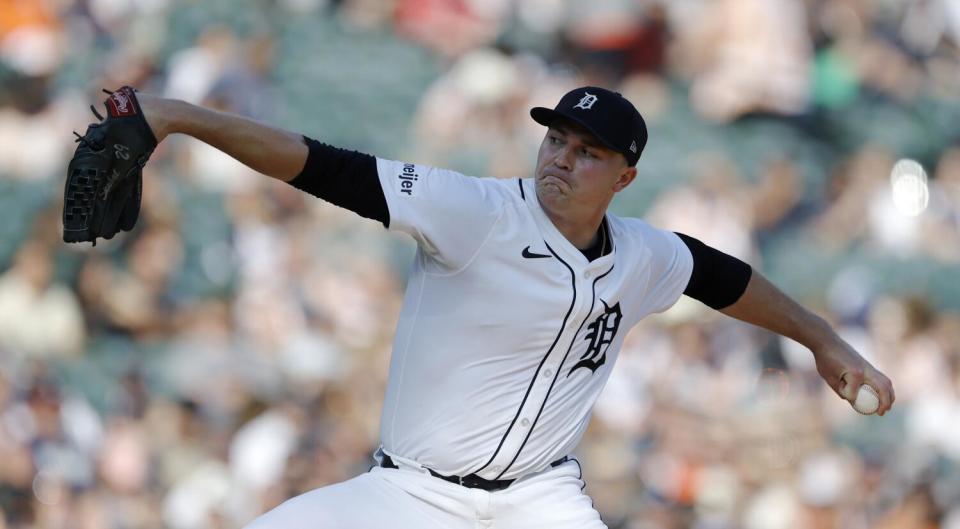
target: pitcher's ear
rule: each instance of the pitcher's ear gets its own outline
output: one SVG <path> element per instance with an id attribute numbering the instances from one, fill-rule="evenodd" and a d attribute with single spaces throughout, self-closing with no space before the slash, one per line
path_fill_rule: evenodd
<path id="1" fill-rule="evenodd" d="M 636 167 L 626 167 L 624 171 L 620 175 L 614 185 L 614 191 L 617 192 L 621 191 L 629 185 L 635 179 L 637 175 L 637 171 Z"/>

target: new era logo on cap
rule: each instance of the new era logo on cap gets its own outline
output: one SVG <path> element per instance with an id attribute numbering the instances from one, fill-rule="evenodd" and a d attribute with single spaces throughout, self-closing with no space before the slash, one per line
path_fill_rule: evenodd
<path id="1" fill-rule="evenodd" d="M 630 145 L 629 150 L 634 153 L 637 153 L 637 144 L 635 140 L 633 140 Z"/>

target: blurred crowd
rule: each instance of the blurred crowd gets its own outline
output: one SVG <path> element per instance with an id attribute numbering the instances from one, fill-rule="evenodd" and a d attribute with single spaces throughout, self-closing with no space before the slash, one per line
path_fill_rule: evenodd
<path id="1" fill-rule="evenodd" d="M 644 216 L 660 227 L 685 232 L 748 261 L 837 327 L 845 338 L 895 382 L 897 404 L 884 418 L 859 416 L 819 379 L 808 350 L 717 314 L 689 299 L 632 330 L 579 453 L 588 490 L 610 529 L 960 529 L 960 124 L 960 2 L 953 0 L 254 0 L 0 0 L 0 271 L 0 529 L 194 528 L 237 527 L 294 495 L 365 472 L 372 463 L 391 342 L 412 246 L 379 226 L 251 171 L 199 142 L 173 136 L 158 148 L 144 173 L 143 211 L 135 229 L 92 247 L 59 242 L 63 172 L 99 88 L 126 85 L 267 121 L 347 148 L 494 177 L 529 176 L 543 131 L 526 113 L 532 105 L 552 106 L 567 89 L 587 83 L 616 88 L 637 104 L 652 132 L 636 181 L 613 204 L 618 213 Z"/>

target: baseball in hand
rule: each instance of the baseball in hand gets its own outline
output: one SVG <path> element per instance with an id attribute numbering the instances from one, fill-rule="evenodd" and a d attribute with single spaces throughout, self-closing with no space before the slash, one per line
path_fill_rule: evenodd
<path id="1" fill-rule="evenodd" d="M 872 387 L 866 384 L 862 384 L 859 389 L 853 406 L 856 411 L 864 415 L 868 415 L 876 413 L 879 407 L 879 395 Z"/>

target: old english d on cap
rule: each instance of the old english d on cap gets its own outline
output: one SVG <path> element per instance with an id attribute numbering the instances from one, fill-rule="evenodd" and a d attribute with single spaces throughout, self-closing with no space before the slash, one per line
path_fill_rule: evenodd
<path id="1" fill-rule="evenodd" d="M 613 150 L 624 155 L 630 166 L 635 166 L 647 141 L 647 129 L 643 119 L 632 103 L 618 93 L 599 87 L 588 86 L 575 89 L 565 94 L 555 108 L 535 107 L 530 110 L 531 117 L 537 122 L 548 127 L 558 118 L 569 119 L 586 128 L 602 143 Z"/>

